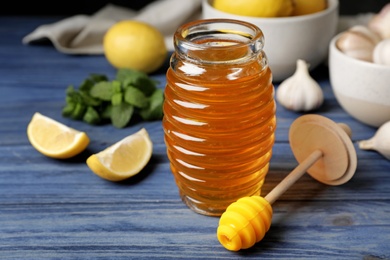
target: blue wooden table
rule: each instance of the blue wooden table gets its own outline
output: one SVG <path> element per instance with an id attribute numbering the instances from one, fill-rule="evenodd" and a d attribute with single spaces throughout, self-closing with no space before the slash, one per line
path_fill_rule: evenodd
<path id="1" fill-rule="evenodd" d="M 55 17 L 0 17 L 0 259 L 163 259 L 167 258 L 186 259 L 292 258 L 321 259 L 390 259 L 390 162 L 376 152 L 359 150 L 356 142 L 371 137 L 376 130 L 357 121 L 344 112 L 335 99 L 330 86 L 327 67 L 323 65 L 312 72 L 312 76 L 320 83 L 325 95 L 325 103 L 316 113 L 347 124 L 352 128 L 353 134 L 352 138 L 358 154 L 358 166 L 355 176 L 347 183 L 341 186 L 326 186 L 305 175 L 284 194 L 273 206 L 274 214 L 271 228 L 262 241 L 250 249 L 237 252 L 229 252 L 217 241 L 216 234 L 219 218 L 203 216 L 190 211 L 180 200 L 166 154 L 161 121 L 139 122 L 123 129 L 118 129 L 110 125 L 95 126 L 63 117 L 61 112 L 65 102 L 65 89 L 71 84 L 77 86 L 91 73 L 101 73 L 113 78 L 116 72 L 107 62 L 103 56 L 70 56 L 59 53 L 50 44 L 38 45 L 23 45 L 20 39 L 40 25 L 57 21 Z M 107 182 L 91 172 L 84 161 L 89 156 L 143 127 L 150 133 L 154 146 L 152 159 L 145 169 L 135 177 L 119 183 Z M 69 160 L 58 160 L 47 158 L 36 151 L 30 144 L 26 135 L 26 126 L 35 112 L 39 112 L 72 127 L 87 132 L 91 139 L 88 149 L 77 157 Z M 267 193 L 288 174 L 297 164 L 288 144 L 288 130 L 291 123 L 302 114 L 286 110 L 278 105 L 277 114 L 278 122 L 273 156 L 263 192 Z M 162 69 L 151 76 L 160 82 L 159 87 L 164 88 L 167 62 Z"/>

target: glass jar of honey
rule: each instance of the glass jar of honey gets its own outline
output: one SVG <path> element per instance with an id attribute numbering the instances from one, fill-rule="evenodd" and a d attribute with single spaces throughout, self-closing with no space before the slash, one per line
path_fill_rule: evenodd
<path id="1" fill-rule="evenodd" d="M 174 36 L 175 51 L 172 55 L 167 73 L 167 84 L 165 90 L 165 99 L 163 107 L 164 115 L 163 121 L 164 135 L 170 166 L 182 199 L 190 209 L 198 213 L 213 216 L 220 216 L 231 203 L 244 196 L 260 195 L 264 179 L 268 171 L 274 142 L 274 134 L 276 126 L 274 91 L 271 72 L 263 49 L 264 39 L 261 29 L 247 22 L 225 19 L 196 20 L 179 27 Z"/>

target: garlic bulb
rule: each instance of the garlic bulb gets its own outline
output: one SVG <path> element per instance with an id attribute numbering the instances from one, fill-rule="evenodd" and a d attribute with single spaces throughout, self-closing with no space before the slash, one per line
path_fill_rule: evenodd
<path id="1" fill-rule="evenodd" d="M 377 132 L 376 132 L 372 138 L 366 140 L 360 141 L 358 143 L 359 148 L 363 150 L 374 150 L 378 152 L 383 155 L 386 159 L 390 160 L 390 121 L 384 124 L 378 128 Z"/>
<path id="2" fill-rule="evenodd" d="M 388 3 L 382 8 L 380 12 L 373 17 L 370 21 L 368 25 L 369 28 L 376 32 L 384 39 L 390 38 L 390 3 Z"/>
<path id="3" fill-rule="evenodd" d="M 349 56 L 357 59 L 366 61 L 371 62 L 373 61 L 373 51 L 376 45 L 380 42 L 381 38 L 378 34 L 367 27 L 362 25 L 355 25 L 348 30 L 342 33 L 336 44 L 339 50 L 340 50 L 344 53 Z"/>
<path id="4" fill-rule="evenodd" d="M 390 38 L 382 41 L 379 44 L 378 43 L 374 49 L 373 54 L 373 62 L 377 64 L 380 64 L 390 66 Z"/>
<path id="5" fill-rule="evenodd" d="M 298 59 L 297 62 L 297 67 L 295 73 L 290 77 L 283 81 L 278 87 L 276 91 L 276 98 L 279 103 L 288 109 L 296 111 L 308 111 L 313 110 L 319 108 L 322 104 L 324 99 L 322 90 L 318 83 L 309 75 L 308 68 L 308 64 L 304 60 Z"/>

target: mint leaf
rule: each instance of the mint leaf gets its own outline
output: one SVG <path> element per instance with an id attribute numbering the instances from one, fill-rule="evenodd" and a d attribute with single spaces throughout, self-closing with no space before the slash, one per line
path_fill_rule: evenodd
<path id="1" fill-rule="evenodd" d="M 118 93 L 122 92 L 121 82 L 116 80 L 115 80 L 111 82 L 112 86 L 112 92 L 114 93 Z"/>
<path id="2" fill-rule="evenodd" d="M 81 103 L 76 103 L 74 108 L 71 114 L 71 116 L 72 118 L 77 120 L 82 119 L 83 116 L 85 112 L 87 107 L 86 106 L 85 104 Z"/>
<path id="3" fill-rule="evenodd" d="M 88 79 L 94 82 L 95 83 L 97 83 L 103 81 L 108 81 L 108 80 L 107 76 L 102 74 L 97 74 L 94 73 L 90 74 L 90 75 Z"/>
<path id="4" fill-rule="evenodd" d="M 66 90 L 65 92 L 67 96 L 75 92 L 75 89 L 73 85 L 69 85 Z"/>
<path id="5" fill-rule="evenodd" d="M 76 103 L 71 102 L 67 102 L 66 106 L 62 109 L 62 115 L 66 117 L 70 117 L 72 115 L 74 108 L 75 110 L 76 104 Z"/>
<path id="6" fill-rule="evenodd" d="M 83 103 L 89 106 L 98 106 L 100 105 L 102 101 L 89 95 L 88 92 L 80 91 L 79 94 L 81 98 Z"/>
<path id="7" fill-rule="evenodd" d="M 108 80 L 106 76 L 105 75 L 97 74 L 90 74 L 90 76 L 83 81 L 82 82 L 79 87 L 79 92 L 84 92 L 89 93 L 91 88 L 97 83 L 102 81 L 106 81 Z"/>
<path id="8" fill-rule="evenodd" d="M 161 119 L 163 116 L 163 110 L 162 105 L 163 107 L 164 98 L 163 91 L 160 89 L 156 89 L 153 94 L 149 97 L 149 106 L 146 108 L 140 111 L 140 113 L 141 117 L 145 120 L 154 120 Z"/>
<path id="9" fill-rule="evenodd" d="M 130 82 L 135 82 L 138 77 L 143 77 L 148 75 L 143 72 L 140 71 L 124 68 L 117 70 L 116 78 L 118 81 L 123 82 L 127 81 Z"/>
<path id="10" fill-rule="evenodd" d="M 95 82 L 90 79 L 85 79 L 81 84 L 79 87 L 79 91 L 82 91 L 89 92 L 91 88 L 92 88 L 95 83 Z"/>
<path id="11" fill-rule="evenodd" d="M 78 91 L 74 89 L 74 88 L 71 84 L 66 90 L 66 102 L 69 103 L 82 103 L 83 101 L 82 97 L 80 96 Z"/>
<path id="12" fill-rule="evenodd" d="M 100 122 L 100 118 L 98 112 L 93 108 L 94 107 L 88 106 L 86 111 L 83 117 L 83 121 L 84 121 L 90 124 L 96 124 Z"/>
<path id="13" fill-rule="evenodd" d="M 153 93 L 156 89 L 157 82 L 151 79 L 147 76 L 145 77 L 141 77 L 137 78 L 136 82 L 134 82 L 134 86 L 140 90 L 147 96 L 149 96 L 153 94 Z"/>
<path id="14" fill-rule="evenodd" d="M 148 106 L 149 102 L 148 98 L 145 96 L 143 92 L 142 92 L 138 89 L 134 87 L 128 87 L 125 91 L 124 100 L 129 104 L 139 108 L 144 108 Z"/>
<path id="15" fill-rule="evenodd" d="M 107 101 L 111 101 L 111 100 L 113 93 L 113 88 L 112 83 L 104 81 L 97 83 L 91 88 L 91 89 L 89 93 L 92 97 L 101 99 L 102 100 Z"/>
<path id="16" fill-rule="evenodd" d="M 113 106 L 120 105 L 122 102 L 123 98 L 123 94 L 121 93 L 114 93 L 111 99 L 111 103 Z"/>
<path id="17" fill-rule="evenodd" d="M 90 74 L 80 85 L 78 89 L 71 85 L 67 86 L 65 99 L 66 103 L 62 110 L 62 115 L 77 120 L 82 120 L 87 123 L 92 124 L 100 123 L 109 119 L 113 125 L 119 128 L 127 126 L 131 120 L 133 114 L 137 114 L 146 120 L 162 119 L 162 114 L 163 92 L 156 87 L 157 83 L 145 73 L 139 71 L 127 69 L 119 69 L 115 78 L 110 83 L 105 75 L 97 74 Z"/>
<path id="18" fill-rule="evenodd" d="M 112 106 L 111 113 L 111 121 L 114 126 L 118 128 L 122 128 L 126 126 L 129 123 L 134 111 L 134 107 L 124 102 L 119 105 Z"/>
<path id="19" fill-rule="evenodd" d="M 117 71 L 116 79 L 119 81 L 123 82 L 123 86 L 126 88 L 127 87 L 132 86 L 137 88 L 143 92 L 145 96 L 149 96 L 154 92 L 156 88 L 157 82 L 151 79 L 146 73 L 134 70 L 126 69 L 121 69 Z"/>

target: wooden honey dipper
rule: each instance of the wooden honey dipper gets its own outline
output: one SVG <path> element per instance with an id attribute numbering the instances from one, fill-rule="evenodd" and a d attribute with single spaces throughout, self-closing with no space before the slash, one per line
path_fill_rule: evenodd
<path id="1" fill-rule="evenodd" d="M 271 204 L 275 202 L 280 196 L 306 172 L 318 181 L 328 185 L 340 185 L 345 183 L 351 179 L 355 172 L 357 165 L 357 157 L 355 149 L 351 140 L 351 130 L 346 124 L 338 124 L 323 116 L 310 114 L 299 117 L 295 120 L 290 127 L 289 136 L 290 145 L 294 155 L 300 164 L 290 173 L 270 192 L 265 197 L 257 196 L 245 197 L 238 200 L 227 207 L 226 211 L 222 214 L 217 231 L 217 237 L 221 244 L 228 250 L 235 251 L 252 247 L 256 243 L 262 240 L 271 225 L 272 215 L 272 209 Z"/>

